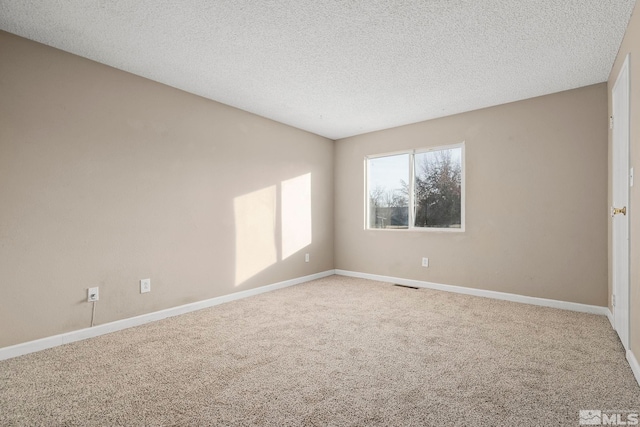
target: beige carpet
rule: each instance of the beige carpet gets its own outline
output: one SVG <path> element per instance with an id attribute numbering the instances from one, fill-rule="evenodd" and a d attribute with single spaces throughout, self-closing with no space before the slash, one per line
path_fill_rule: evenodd
<path id="1" fill-rule="evenodd" d="M 335 276 L 92 339 L 0 362 L 0 425 L 75 425 L 126 426 L 151 425 L 308 425 L 312 426 L 373 425 L 414 426 L 432 425 L 507 426 L 578 425 L 579 409 L 640 410 L 640 390 L 626 361 L 622 346 L 604 317 L 422 289 L 415 290 L 359 279 Z"/>

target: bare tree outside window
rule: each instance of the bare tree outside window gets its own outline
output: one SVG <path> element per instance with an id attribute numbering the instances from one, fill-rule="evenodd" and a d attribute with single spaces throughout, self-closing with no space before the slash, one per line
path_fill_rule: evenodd
<path id="1" fill-rule="evenodd" d="M 460 148 L 448 149 L 415 154 L 415 213 L 414 227 L 461 228 L 461 175 L 462 171 L 461 152 Z"/>

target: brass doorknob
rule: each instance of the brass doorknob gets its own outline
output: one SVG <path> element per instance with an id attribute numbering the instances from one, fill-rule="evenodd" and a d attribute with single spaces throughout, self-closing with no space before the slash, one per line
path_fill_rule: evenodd
<path id="1" fill-rule="evenodd" d="M 611 215 L 612 217 L 617 214 L 621 214 L 626 215 L 626 205 L 625 207 L 619 208 L 612 207 L 611 210 Z"/>

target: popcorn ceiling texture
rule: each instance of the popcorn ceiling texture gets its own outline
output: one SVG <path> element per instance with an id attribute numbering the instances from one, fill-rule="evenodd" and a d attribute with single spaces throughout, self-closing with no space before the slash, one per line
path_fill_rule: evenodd
<path id="1" fill-rule="evenodd" d="M 0 0 L 0 29 L 284 123 L 334 139 L 486 107 L 606 81 L 636 0 L 603 1 L 599 0 L 431 0 L 313 1 L 191 0 L 177 1 L 161 0 L 72 0 L 56 1 Z"/>

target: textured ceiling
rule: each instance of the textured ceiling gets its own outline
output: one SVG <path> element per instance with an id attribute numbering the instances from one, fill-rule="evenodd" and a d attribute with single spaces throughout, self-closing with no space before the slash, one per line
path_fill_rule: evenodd
<path id="1" fill-rule="evenodd" d="M 269 118 L 334 139 L 570 89 L 606 81 L 636 0 L 403 0 L 338 1 L 254 0 L 0 0 L 0 29 Z"/>

